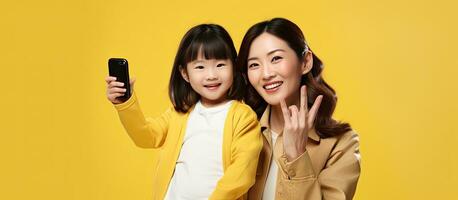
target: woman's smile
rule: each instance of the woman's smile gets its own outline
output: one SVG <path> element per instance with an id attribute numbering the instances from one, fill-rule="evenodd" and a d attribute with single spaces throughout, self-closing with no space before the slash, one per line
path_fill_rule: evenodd
<path id="1" fill-rule="evenodd" d="M 266 93 L 271 94 L 272 94 L 279 90 L 281 85 L 283 84 L 283 81 L 272 81 L 274 82 L 269 82 L 263 85 L 263 87 L 266 92 Z"/>

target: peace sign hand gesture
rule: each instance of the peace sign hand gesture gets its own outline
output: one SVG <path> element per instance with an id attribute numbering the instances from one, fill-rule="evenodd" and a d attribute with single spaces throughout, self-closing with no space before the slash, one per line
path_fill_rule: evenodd
<path id="1" fill-rule="evenodd" d="M 306 143 L 308 138 L 308 133 L 313 127 L 314 121 L 323 97 L 324 96 L 320 95 L 316 98 L 314 103 L 309 112 L 308 108 L 306 87 L 305 85 L 301 87 L 300 96 L 300 108 L 298 109 L 296 105 L 287 106 L 284 99 L 280 102 L 284 120 L 283 141 L 283 147 L 288 161 L 291 161 L 295 159 L 305 152 Z"/>

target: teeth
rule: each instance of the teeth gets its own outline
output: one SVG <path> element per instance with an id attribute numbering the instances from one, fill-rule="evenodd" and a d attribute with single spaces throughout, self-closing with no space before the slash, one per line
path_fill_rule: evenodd
<path id="1" fill-rule="evenodd" d="M 272 84 L 268 85 L 267 84 L 264 88 L 268 90 L 275 88 L 281 85 L 283 83 L 280 82 L 279 82 Z"/>

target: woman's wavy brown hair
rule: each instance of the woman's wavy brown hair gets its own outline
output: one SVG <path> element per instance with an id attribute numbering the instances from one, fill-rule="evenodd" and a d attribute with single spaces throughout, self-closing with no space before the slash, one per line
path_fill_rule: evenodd
<path id="1" fill-rule="evenodd" d="M 326 138 L 342 134 L 352 129 L 349 124 L 340 122 L 333 119 L 332 116 L 336 106 L 337 98 L 335 91 L 330 85 L 326 83 L 322 76 L 323 64 L 321 60 L 313 53 L 313 65 L 311 71 L 301 76 L 301 85 L 307 85 L 307 90 L 308 106 L 310 109 L 318 95 L 323 95 L 323 99 L 317 114 L 314 125 L 317 132 L 321 138 Z M 275 18 L 270 20 L 261 22 L 254 25 L 248 30 L 243 39 L 237 59 L 236 65 L 242 72 L 246 80 L 248 79 L 247 72 L 247 61 L 252 42 L 260 35 L 265 32 L 273 35 L 283 40 L 293 49 L 300 60 L 303 60 L 305 50 L 311 51 L 307 44 L 303 34 L 299 27 L 289 20 L 282 18 Z M 259 119 L 267 106 L 267 102 L 260 96 L 251 84 L 247 84 L 247 92 L 245 93 L 244 100 L 252 109 L 256 111 Z"/>

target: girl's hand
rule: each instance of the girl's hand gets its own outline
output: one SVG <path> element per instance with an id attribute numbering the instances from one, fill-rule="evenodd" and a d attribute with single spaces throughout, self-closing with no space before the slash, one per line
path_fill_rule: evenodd
<path id="1" fill-rule="evenodd" d="M 301 87 L 300 104 L 299 110 L 296 105 L 289 106 L 289 109 L 287 106 L 284 99 L 281 102 L 281 107 L 284 119 L 283 142 L 283 147 L 288 160 L 291 161 L 295 159 L 305 152 L 306 143 L 308 138 L 308 133 L 313 127 L 314 121 L 323 97 L 324 96 L 320 95 L 316 99 L 309 112 L 307 105 L 308 105 L 307 100 L 306 86 L 305 85 Z"/>
<path id="2" fill-rule="evenodd" d="M 116 81 L 116 77 L 109 76 L 105 78 L 105 80 L 107 84 L 107 93 L 106 91 L 107 98 L 111 103 L 116 104 L 123 103 L 123 101 L 117 98 L 123 96 L 126 91 L 126 89 L 122 87 L 124 87 L 124 83 Z M 135 78 L 131 78 L 130 81 L 131 90 L 133 93 L 133 87 L 136 79 Z"/>

